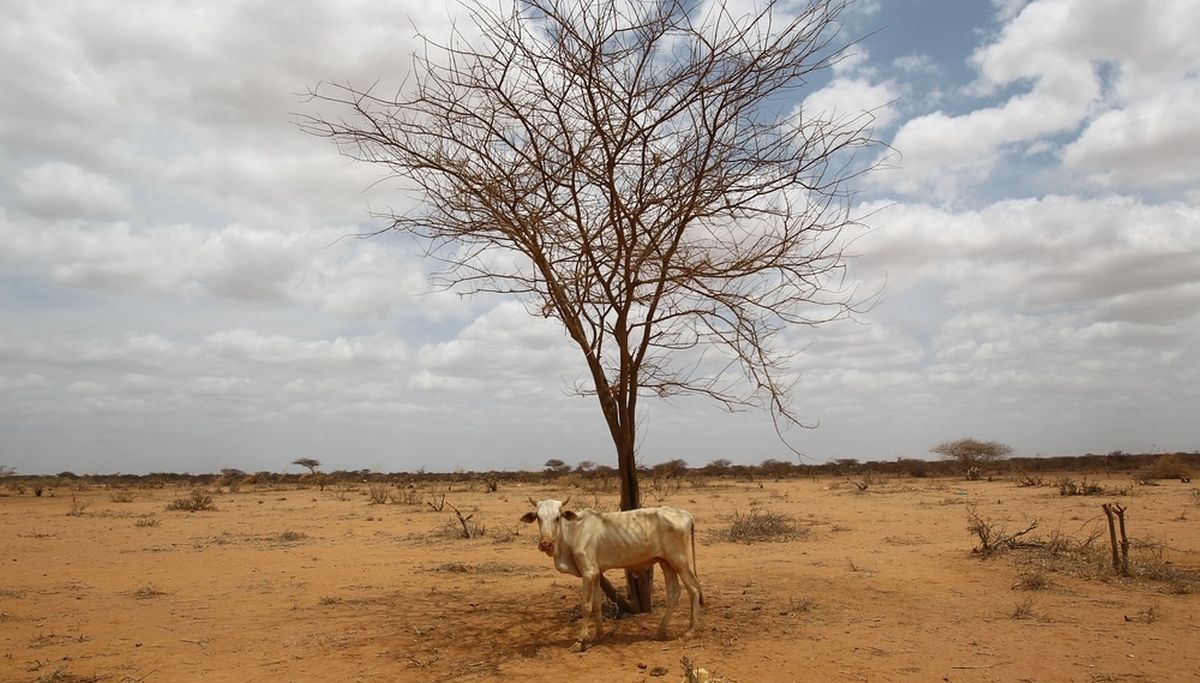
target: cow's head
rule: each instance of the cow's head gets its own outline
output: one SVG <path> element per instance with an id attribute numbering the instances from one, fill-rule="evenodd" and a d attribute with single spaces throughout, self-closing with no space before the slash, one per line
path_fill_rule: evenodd
<path id="1" fill-rule="evenodd" d="M 569 501 L 570 497 L 563 501 L 553 500 L 545 500 L 538 502 L 529 499 L 536 511 L 527 512 L 521 517 L 521 521 L 528 523 L 539 522 L 539 549 L 549 555 L 554 556 L 554 546 L 559 537 L 560 524 L 563 520 L 570 521 L 577 519 L 577 515 L 572 511 L 564 509 Z"/>

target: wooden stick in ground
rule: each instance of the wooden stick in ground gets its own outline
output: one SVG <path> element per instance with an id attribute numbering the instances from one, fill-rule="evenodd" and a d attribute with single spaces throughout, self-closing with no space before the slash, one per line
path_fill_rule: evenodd
<path id="1" fill-rule="evenodd" d="M 1122 576 L 1129 576 L 1129 562 L 1128 558 L 1129 542 L 1126 534 L 1125 519 L 1125 514 L 1126 508 L 1118 504 L 1113 503 L 1113 508 L 1118 520 L 1120 536 L 1121 563 L 1120 570 Z"/>
<path id="2" fill-rule="evenodd" d="M 1110 537 L 1111 559 L 1114 571 L 1120 571 L 1120 565 L 1118 553 L 1118 548 L 1114 518 L 1114 511 L 1112 508 L 1113 504 L 1106 503 L 1102 505 L 1102 509 L 1106 515 Z"/>
<path id="3" fill-rule="evenodd" d="M 446 504 L 455 512 L 463 528 L 463 538 L 470 539 L 474 536 L 468 523 L 473 516 L 473 513 L 464 517 L 460 511 L 452 504 L 447 502 Z"/>

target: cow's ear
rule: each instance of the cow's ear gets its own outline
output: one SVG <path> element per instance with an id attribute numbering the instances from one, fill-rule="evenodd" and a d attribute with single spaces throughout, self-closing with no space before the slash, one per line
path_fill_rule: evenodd
<path id="1" fill-rule="evenodd" d="M 520 520 L 525 523 L 531 523 L 537 520 L 537 514 L 534 512 L 527 512 L 521 516 Z"/>
<path id="2" fill-rule="evenodd" d="M 574 521 L 578 519 L 578 515 L 574 511 L 568 510 L 563 510 L 561 513 L 562 518 L 570 521 Z"/>

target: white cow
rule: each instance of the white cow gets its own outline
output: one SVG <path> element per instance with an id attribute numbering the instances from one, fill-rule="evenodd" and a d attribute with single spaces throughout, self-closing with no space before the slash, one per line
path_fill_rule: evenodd
<path id="1" fill-rule="evenodd" d="M 657 635 L 665 639 L 667 626 L 680 594 L 679 579 L 683 581 L 691 600 L 691 620 L 685 637 L 691 636 L 697 625 L 698 611 L 705 603 L 695 568 L 694 519 L 688 511 L 671 507 L 647 508 L 605 514 L 587 508 L 578 512 L 564 509 L 568 501 L 546 500 L 535 502 L 530 499 L 536 510 L 520 517 L 524 523 L 539 523 L 539 549 L 553 558 L 558 571 L 583 578 L 581 605 L 582 627 L 579 639 L 572 649 L 585 650 L 588 644 L 590 620 L 595 620 L 597 636 L 601 634 L 601 594 L 599 582 L 602 572 L 611 569 L 643 569 L 658 562 L 661 566 L 666 586 L 666 607 Z"/>

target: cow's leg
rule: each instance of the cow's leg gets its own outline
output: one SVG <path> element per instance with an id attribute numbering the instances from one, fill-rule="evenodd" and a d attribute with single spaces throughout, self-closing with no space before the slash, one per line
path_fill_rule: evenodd
<path id="1" fill-rule="evenodd" d="M 585 651 L 589 642 L 589 626 L 591 622 L 591 614 L 594 601 L 594 596 L 598 588 L 599 572 L 590 569 L 582 571 L 582 592 L 580 605 L 581 629 L 578 641 L 570 648 L 574 651 L 581 652 Z"/>
<path id="2" fill-rule="evenodd" d="M 592 591 L 592 599 L 591 612 L 590 617 L 595 621 L 593 641 L 598 641 L 604 638 L 603 623 L 602 604 L 603 592 L 599 587 L 599 583 L 600 577 L 598 576 L 596 582 L 593 586 Z"/>
<path id="3" fill-rule="evenodd" d="M 663 617 L 660 623 L 657 633 L 657 638 L 664 639 L 667 637 L 667 627 L 678 600 L 680 593 L 679 581 L 677 572 L 672 568 L 668 562 L 664 561 L 660 563 L 664 579 L 666 591 L 666 604 Z"/>
<path id="4" fill-rule="evenodd" d="M 690 564 L 683 567 L 679 573 L 682 581 L 689 594 L 691 605 L 691 609 L 689 629 L 684 635 L 685 638 L 692 636 L 698 625 L 698 618 L 700 609 L 702 605 L 702 591 L 700 585 L 693 568 Z"/>

